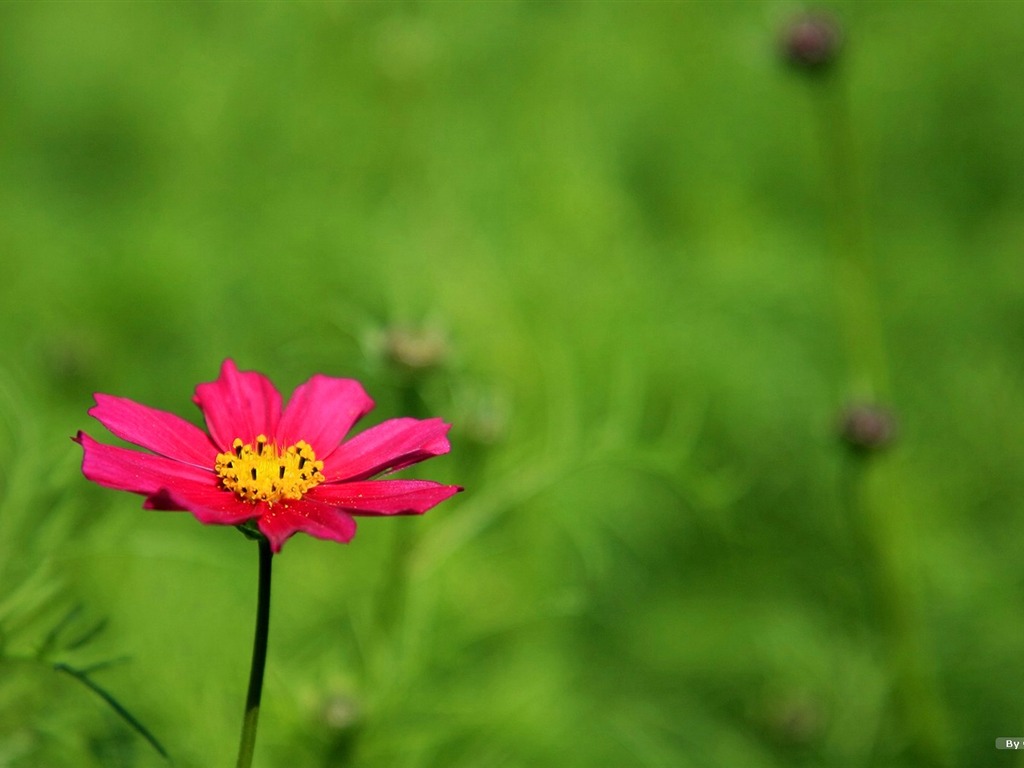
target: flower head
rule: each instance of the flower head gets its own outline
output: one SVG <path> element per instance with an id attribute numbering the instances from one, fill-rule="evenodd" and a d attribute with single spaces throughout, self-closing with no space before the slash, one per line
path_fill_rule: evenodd
<path id="1" fill-rule="evenodd" d="M 316 375 L 297 388 L 286 405 L 269 379 L 257 372 L 242 371 L 228 358 L 215 381 L 197 385 L 194 400 L 204 415 L 207 432 L 175 415 L 116 396 L 95 394 L 96 405 L 88 412 L 115 435 L 150 452 L 142 452 L 100 443 L 80 431 L 74 439 L 84 447 L 83 475 L 101 485 L 144 495 L 146 509 L 190 511 L 201 523 L 224 525 L 255 524 L 277 553 L 288 538 L 300 530 L 318 538 L 347 542 L 356 534 L 355 515 L 421 514 L 462 489 L 426 480 L 383 479 L 379 476 L 449 451 L 448 425 L 440 419 L 391 418 L 347 440 L 351 427 L 375 405 L 357 381 Z"/>

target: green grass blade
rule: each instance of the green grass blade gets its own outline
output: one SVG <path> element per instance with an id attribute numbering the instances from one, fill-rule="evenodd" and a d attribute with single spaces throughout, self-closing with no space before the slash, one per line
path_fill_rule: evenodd
<path id="1" fill-rule="evenodd" d="M 80 682 L 102 699 L 134 730 L 151 745 L 154 750 L 162 757 L 170 762 L 170 757 L 166 750 L 153 734 L 121 704 L 110 693 L 90 679 L 86 673 L 63 663 L 53 665 L 56 671 L 64 672 Z"/>

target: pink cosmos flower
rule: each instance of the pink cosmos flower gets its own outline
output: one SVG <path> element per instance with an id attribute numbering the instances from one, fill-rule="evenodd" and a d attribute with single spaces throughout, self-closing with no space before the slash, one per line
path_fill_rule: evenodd
<path id="1" fill-rule="evenodd" d="M 178 416 L 112 395 L 95 394 L 96 405 L 88 412 L 113 434 L 152 453 L 102 444 L 80 431 L 74 439 L 84 447 L 83 475 L 99 485 L 145 495 L 144 509 L 189 511 L 203 524 L 236 525 L 254 521 L 277 553 L 289 537 L 300 531 L 319 538 L 347 542 L 355 535 L 357 515 L 421 514 L 463 489 L 431 481 L 374 478 L 449 451 L 448 425 L 440 419 L 392 418 L 345 441 L 351 427 L 375 406 L 358 381 L 316 375 L 297 388 L 285 408 L 277 388 L 261 373 L 238 370 L 233 360 L 226 359 L 216 381 L 197 385 L 194 400 L 204 415 L 208 433 Z"/>

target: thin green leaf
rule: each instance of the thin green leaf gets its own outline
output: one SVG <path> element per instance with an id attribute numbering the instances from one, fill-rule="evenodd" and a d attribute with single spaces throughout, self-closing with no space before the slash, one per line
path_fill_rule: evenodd
<path id="1" fill-rule="evenodd" d="M 64 646 L 64 650 L 75 650 L 87 644 L 104 631 L 108 624 L 108 619 L 104 617 L 77 638 L 72 640 Z"/>
<path id="2" fill-rule="evenodd" d="M 151 745 L 154 750 L 162 757 L 170 762 L 170 757 L 165 749 L 151 732 L 107 691 L 90 679 L 85 672 L 62 663 L 54 664 L 54 670 L 66 673 L 83 684 L 102 699 L 134 730 Z"/>
<path id="3" fill-rule="evenodd" d="M 65 629 L 78 615 L 82 611 L 83 607 L 80 603 L 71 607 L 64 615 L 50 630 L 46 635 L 37 652 L 37 657 L 41 659 L 45 657 L 56 648 L 60 635 Z"/>

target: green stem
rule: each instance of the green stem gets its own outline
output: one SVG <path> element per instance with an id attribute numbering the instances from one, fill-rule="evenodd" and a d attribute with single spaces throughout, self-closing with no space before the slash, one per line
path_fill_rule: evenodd
<path id="1" fill-rule="evenodd" d="M 905 566 L 905 533 L 908 511 L 900 493 L 900 482 L 895 469 L 880 462 L 878 455 L 851 457 L 842 490 L 873 605 L 873 618 L 884 636 L 894 688 L 894 698 L 909 736 L 908 750 L 922 766 L 946 767 L 950 753 L 945 703 L 940 695 L 921 626 L 910 578 Z M 865 202 L 844 78 L 839 70 L 816 82 L 830 201 L 829 228 L 834 251 L 841 326 L 845 341 L 849 377 L 847 397 L 873 404 L 886 401 L 890 396 L 888 361 L 875 275 L 867 243 Z"/>
<path id="2" fill-rule="evenodd" d="M 836 280 L 839 307 L 851 378 L 849 395 L 872 402 L 888 398 L 888 369 L 880 309 L 875 291 L 875 275 L 867 244 L 865 200 L 849 110 L 845 81 L 841 72 L 833 72 L 816 84 L 823 143 L 826 152 L 825 165 L 830 201 L 829 229 L 836 260 Z"/>
<path id="3" fill-rule="evenodd" d="M 259 551 L 259 569 L 257 607 L 255 632 L 248 690 L 240 744 L 236 768 L 250 768 L 253 756 L 257 729 L 267 649 L 270 609 L 272 552 L 269 541 L 261 535 L 258 539 Z"/>

